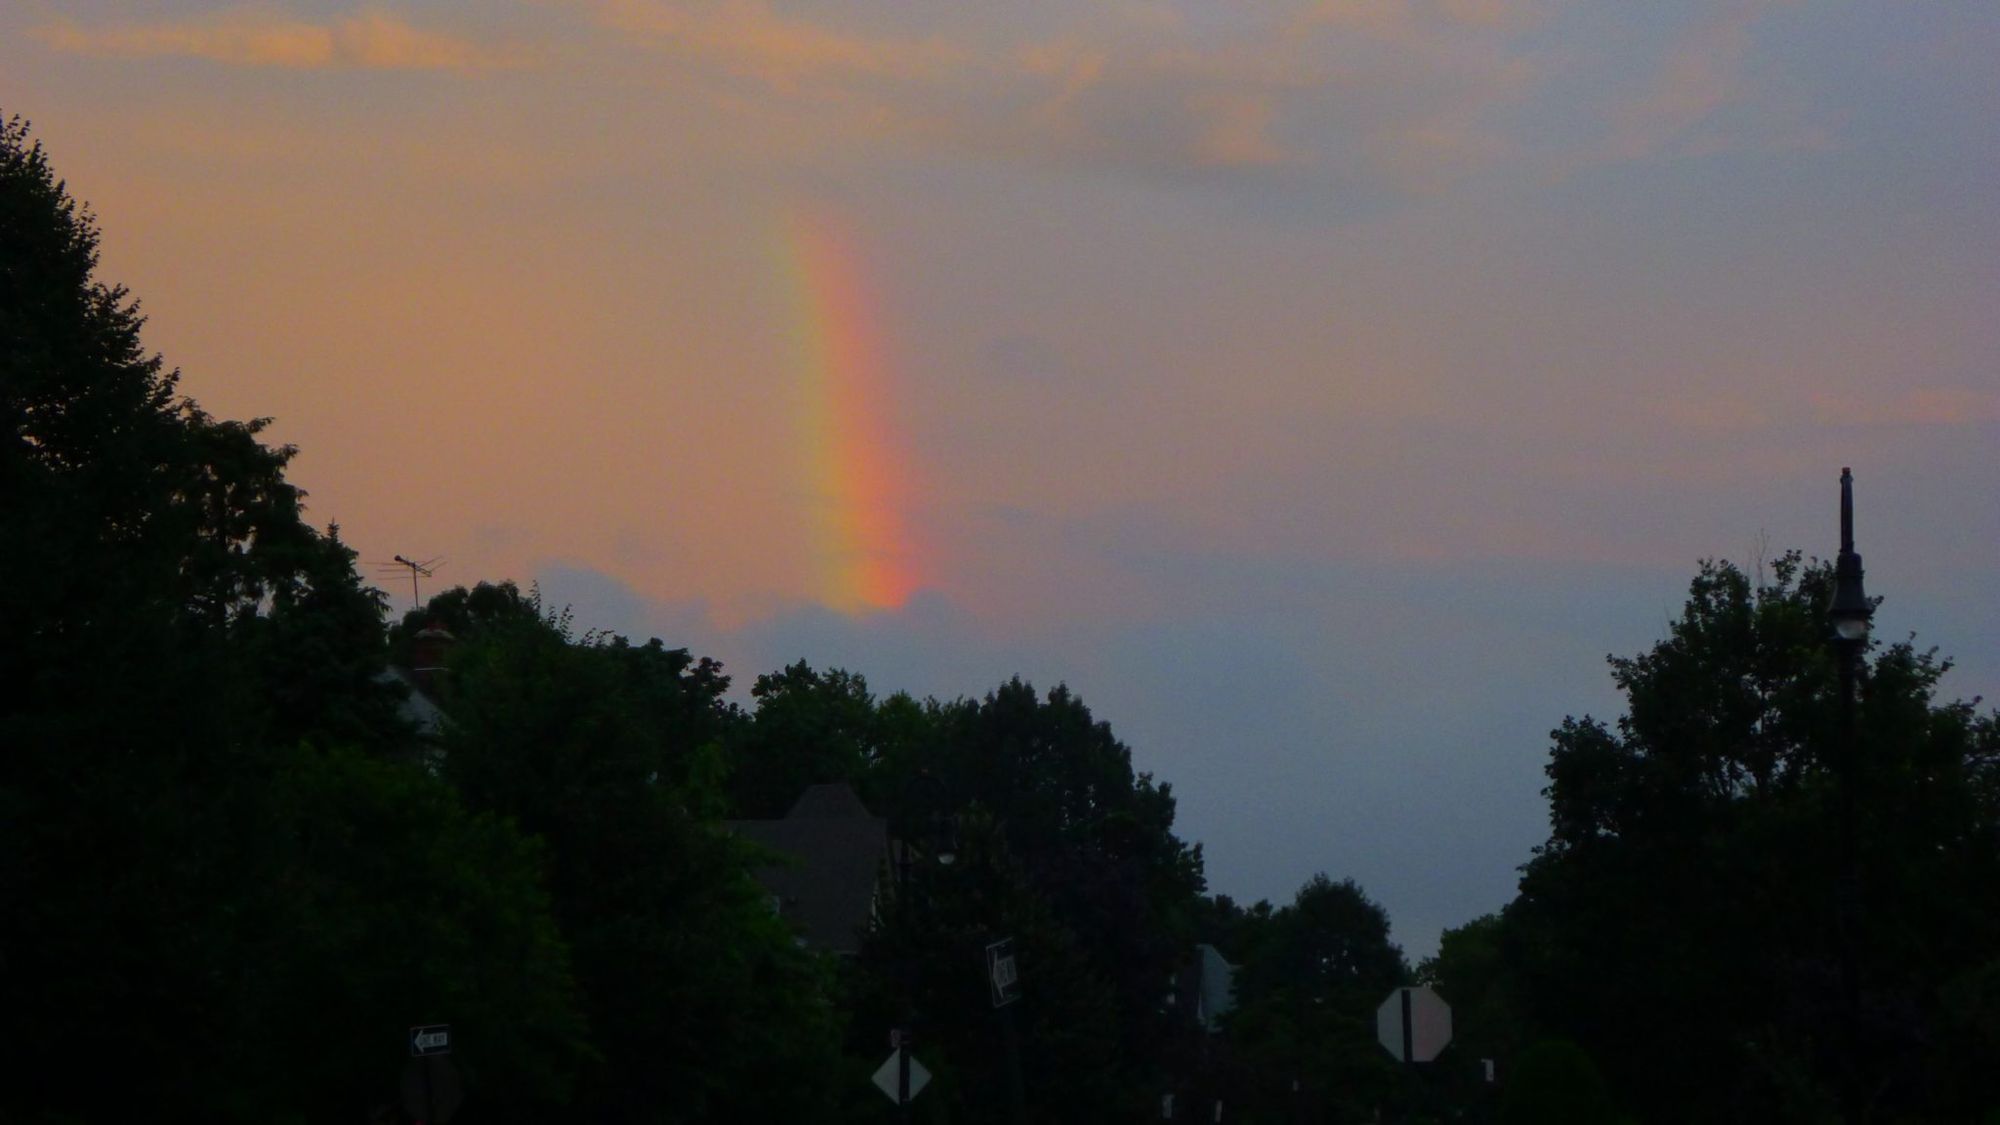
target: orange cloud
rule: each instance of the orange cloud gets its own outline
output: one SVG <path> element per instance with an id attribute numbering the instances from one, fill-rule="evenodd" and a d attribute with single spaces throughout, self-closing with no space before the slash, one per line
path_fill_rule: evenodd
<path id="1" fill-rule="evenodd" d="M 1743 7 L 1698 28 L 1666 57 L 1648 94 L 1617 112 L 1612 147 L 1616 155 L 1627 159 L 1647 156 L 1694 128 L 1723 107 L 1745 97 L 1745 60 L 1752 41 L 1753 11 Z"/>
<path id="2" fill-rule="evenodd" d="M 1468 27 L 1489 30 L 1510 30 L 1529 26 L 1546 18 L 1551 0 L 1315 0 L 1291 17 L 1290 32 L 1295 35 L 1321 29 L 1365 35 L 1384 40 L 1410 41 L 1454 27 Z"/>
<path id="3" fill-rule="evenodd" d="M 1870 397 L 1815 395 L 1811 399 L 1815 421 L 1823 424 L 1846 425 L 1892 424 L 1930 426 L 1956 426 L 2000 421 L 2000 392 L 1965 387 L 1916 387 L 1891 396 Z"/>
<path id="4" fill-rule="evenodd" d="M 368 12 L 326 24 L 281 20 L 254 14 L 238 13 L 192 22 L 86 26 L 68 21 L 39 28 L 35 34 L 49 47 L 64 52 L 114 58 L 193 57 L 238 66 L 316 69 L 439 70 L 470 71 L 519 65 L 527 61 L 520 51 L 495 50 L 448 34 L 417 28 L 392 15 Z"/>
<path id="5" fill-rule="evenodd" d="M 1441 0 L 1440 7 L 1448 18 L 1458 23 L 1487 28 L 1520 28 L 1534 25 L 1547 18 L 1556 0 Z"/>
<path id="6" fill-rule="evenodd" d="M 762 0 L 726 0 L 720 5 L 698 8 L 652 0 L 602 0 L 593 6 L 593 18 L 604 27 L 657 40 L 702 61 L 787 88 L 817 78 L 864 77 L 910 81 L 936 78 L 969 61 L 968 52 L 942 39 L 879 38 L 844 32 L 805 20 L 779 16 Z"/>
<path id="7" fill-rule="evenodd" d="M 1826 124 L 1814 120 L 1800 91 L 1788 85 L 1783 69 L 1755 57 L 1760 22 L 1776 8 L 1787 6 L 1793 0 L 1734 0 L 1696 24 L 1666 51 L 1644 92 L 1610 110 L 1610 130 L 1603 150 L 1594 159 L 1635 160 L 1752 148 L 1828 148 L 1835 142 Z"/>
<path id="8" fill-rule="evenodd" d="M 1514 150 L 1501 131 L 1503 114 L 1544 77 L 1517 52 L 1511 33 L 1544 16 L 1555 0 L 1279 0 L 1235 10 L 1226 22 L 1185 20 L 1158 3 L 1120 3 L 988 21 L 947 10 L 929 13 L 922 28 L 793 14 L 769 0 L 555 0 L 586 19 L 604 37 L 675 64 L 659 80 L 737 78 L 760 82 L 763 91 L 720 82 L 705 90 L 725 112 L 759 114 L 772 123 L 798 114 L 797 93 L 810 92 L 817 135 L 900 139 L 1041 162 L 1113 165 L 1159 174 L 1359 174 L 1413 192 L 1439 191 Z"/>
<path id="9" fill-rule="evenodd" d="M 1415 14 L 1410 0 L 1319 0 L 1306 8 L 1295 17 L 1291 28 L 1294 34 L 1324 28 L 1385 38 L 1399 38 L 1408 34 L 1413 26 Z"/>
<path id="10" fill-rule="evenodd" d="M 1270 98 L 1246 93 L 1224 92 L 1202 92 L 1190 98 L 1188 107 L 1200 128 L 1191 153 L 1201 164 L 1224 167 L 1249 167 L 1279 165 L 1294 159 L 1271 136 L 1276 107 Z"/>

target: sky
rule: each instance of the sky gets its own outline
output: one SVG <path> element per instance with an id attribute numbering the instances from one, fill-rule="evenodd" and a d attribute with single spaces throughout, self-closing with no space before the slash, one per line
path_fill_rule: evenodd
<path id="1" fill-rule="evenodd" d="M 1212 891 L 1283 902 L 1316 871 L 1354 879 L 1387 908 L 1407 952 L 1505 901 L 1547 826 L 1541 767 L 1563 716 L 1620 712 L 1603 660 L 1660 639 L 1700 559 L 1834 553 L 1840 467 L 1855 469 L 1858 538 L 1882 631 L 1956 656 L 1944 695 L 2000 697 L 2000 65 L 2000 6 L 1755 0 L 1608 5 L 1554 0 L 1109 0 L 926 6 L 880 0 L 493 0 L 490 4 L 17 0 L 0 9 L 0 112 L 24 115 L 104 230 L 101 275 L 142 299 L 148 338 L 211 414 L 276 418 L 267 435 L 300 447 L 290 475 L 402 605 L 409 589 L 376 564 L 443 557 L 431 584 L 513 579 L 595 626 L 720 657 L 739 683 L 798 659 L 860 671 L 878 693 L 978 697 L 1012 676 L 1071 687 L 1179 797 L 1178 832 L 1203 846 Z"/>

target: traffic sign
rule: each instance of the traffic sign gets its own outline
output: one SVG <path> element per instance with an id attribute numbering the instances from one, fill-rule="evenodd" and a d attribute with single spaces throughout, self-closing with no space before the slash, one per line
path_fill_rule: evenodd
<path id="1" fill-rule="evenodd" d="M 903 1048 L 891 1052 L 885 1063 L 873 1074 L 873 1081 L 891 1100 L 901 1104 L 903 1099 L 899 1095 L 899 1062 L 903 1054 Z M 912 1055 L 908 1060 L 909 1073 L 908 1084 L 908 1096 L 912 1101 L 927 1084 L 931 1077 L 930 1072 Z"/>
<path id="2" fill-rule="evenodd" d="M 1426 1063 L 1434 1060 L 1450 1041 L 1452 1034 L 1450 1007 L 1427 986 L 1397 988 L 1379 1007 L 1377 1015 L 1378 1039 L 1386 1050 L 1400 1061 Z"/>
<path id="3" fill-rule="evenodd" d="M 1019 999 L 1019 979 L 1011 938 L 1006 938 L 986 946 L 986 956 L 993 1007 L 999 1008 Z"/>
<path id="4" fill-rule="evenodd" d="M 443 1054 L 449 1054 L 451 1050 L 450 1025 L 424 1025 L 412 1027 L 410 1031 L 410 1053 L 413 1057 Z"/>

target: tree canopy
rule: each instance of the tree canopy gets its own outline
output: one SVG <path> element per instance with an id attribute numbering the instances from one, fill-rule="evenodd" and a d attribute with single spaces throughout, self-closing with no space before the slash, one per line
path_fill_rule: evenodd
<path id="1" fill-rule="evenodd" d="M 1381 906 L 1353 881 L 1316 874 L 1283 906 L 1207 895 L 1201 849 L 1175 835 L 1176 798 L 1067 684 L 1042 691 L 1018 678 L 949 701 L 874 694 L 862 672 L 793 662 L 734 697 L 722 665 L 667 643 L 588 631 L 508 581 L 447 590 L 391 627 L 335 527 L 315 528 L 264 421 L 210 417 L 144 343 L 138 301 L 99 278 L 96 221 L 68 193 L 23 121 L 0 123 L 0 655 L 0 1050 L 11 1063 L 0 1119 L 34 1123 L 188 1119 L 269 1123 L 392 1119 L 412 1024 L 450 1022 L 470 1122 L 879 1121 L 892 1111 L 868 1082 L 898 1028 L 937 1077 L 912 1114 L 927 1123 L 1026 1121 L 1234 1120 L 1833 1121 L 1858 1090 L 1858 1121 L 2000 1120 L 1989 1073 L 2000 1037 L 2000 715 L 1937 697 L 1949 662 L 1909 641 L 1874 644 L 1860 668 L 1851 730 L 1825 628 L 1832 569 L 1790 552 L 1755 570 L 1704 562 L 1664 640 L 1609 667 L 1627 708 L 1615 721 L 1569 717 L 1550 735 L 1548 839 L 1525 864 L 1514 902 L 1447 932 L 1412 975 Z M 777 857 L 746 843 L 744 822 L 782 817 L 809 785 L 850 785 L 882 852 L 863 942 L 853 957 L 810 948 L 755 876 Z M 1375 1008 L 1414 976 L 1454 1005 L 1457 1037 L 1436 1063 L 1404 1068 L 1376 1044 Z M 1190 980 L 1217 965 L 1198 942 L 1236 963 L 1234 1010 L 1197 1022 Z M 1012 941 L 1019 999 L 996 1010 L 985 950 Z M 1501 1090 L 1486 1087 L 1479 1059 L 1498 1061 Z M 74 1082 L 80 1064 L 116 1080 Z"/>
<path id="2" fill-rule="evenodd" d="M 569 966 L 540 885 L 539 852 L 497 819 L 468 813 L 437 779 L 372 760 L 406 737 L 384 669 L 380 603 L 355 577 L 349 549 L 303 522 L 303 495 L 283 477 L 293 451 L 260 443 L 261 422 L 217 421 L 179 393 L 177 375 L 142 347 L 139 307 L 123 289 L 97 281 L 96 224 L 67 194 L 23 121 L 10 118 L 0 129 L 0 533 L 0 630 L 0 816 L 10 828 L 0 867 L 10 1119 L 133 1120 L 162 1113 L 240 1120 L 341 1119 L 395 1088 L 401 1030 L 436 1003 L 457 1009 L 478 1030 L 465 1062 L 483 1067 L 491 1093 L 523 1108 L 560 1102 L 581 1039 L 569 996 Z M 117 1066 L 117 1082 L 69 1082 L 79 1059 Z"/>
<path id="3" fill-rule="evenodd" d="M 1852 1068 L 1872 1119 L 1970 1120 L 1996 1105 L 1969 1060 L 1989 1048 L 1995 941 L 1999 940 L 2000 748 L 1994 716 L 1934 695 L 1949 662 L 1906 641 L 1875 645 L 1860 667 L 1852 818 L 1841 814 L 1839 677 L 1826 634 L 1832 570 L 1792 552 L 1755 577 L 1726 562 L 1703 563 L 1668 637 L 1644 654 L 1609 661 L 1629 709 L 1613 724 L 1570 717 L 1555 732 L 1548 766 L 1551 836 L 1524 869 L 1519 896 L 1500 916 L 1449 934 L 1433 971 L 1447 993 L 1476 1012 L 1477 1033 L 1491 1050 L 1518 1050 L 1546 1035 L 1569 1040 L 1601 1064 L 1614 1097 L 1643 1120 L 1816 1120 L 1838 1114 L 1841 1076 Z M 1856 1043 L 1844 1044 L 1849 1008 L 1842 981 L 1850 963 L 1858 985 Z"/>

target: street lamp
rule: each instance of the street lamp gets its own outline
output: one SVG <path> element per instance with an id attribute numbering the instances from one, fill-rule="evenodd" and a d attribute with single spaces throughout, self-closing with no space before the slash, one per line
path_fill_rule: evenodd
<path id="1" fill-rule="evenodd" d="M 1858 1069 L 1861 1060 L 1859 1019 L 1860 993 L 1855 930 L 1861 917 L 1856 816 L 1857 773 L 1859 762 L 1855 699 L 1859 667 L 1868 639 L 1873 608 L 1864 591 L 1862 559 L 1853 546 L 1852 472 L 1844 466 L 1841 476 L 1841 543 L 1835 566 L 1835 587 L 1828 615 L 1839 678 L 1839 755 L 1837 759 L 1842 866 L 1837 918 L 1842 997 L 1841 1101 L 1846 1125 L 1861 1125 L 1865 1112 Z"/>
<path id="2" fill-rule="evenodd" d="M 1873 609 L 1864 591 L 1862 557 L 1854 551 L 1853 534 L 1852 473 L 1845 466 L 1841 476 L 1841 543 L 1836 562 L 1834 594 L 1829 614 L 1836 644 L 1846 666 L 1851 667 L 1867 639 Z M 1850 694 L 1852 685 L 1850 680 L 1843 689 Z"/>

